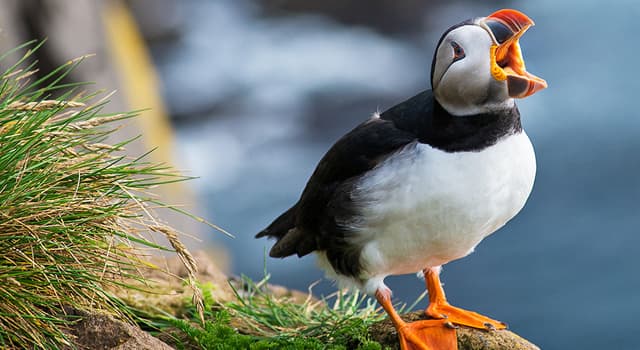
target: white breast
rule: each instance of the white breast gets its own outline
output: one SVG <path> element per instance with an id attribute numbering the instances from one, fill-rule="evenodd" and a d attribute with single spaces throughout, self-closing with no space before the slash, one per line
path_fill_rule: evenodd
<path id="1" fill-rule="evenodd" d="M 522 209 L 532 189 L 536 168 L 535 157 L 532 146 L 526 134 L 523 132 L 503 138 L 494 145 L 477 152 L 462 152 L 448 153 L 420 143 L 412 143 L 387 159 L 362 179 L 353 195 L 356 202 L 363 204 L 360 208 L 361 216 L 357 221 L 344 222 L 357 232 L 354 241 L 364 245 L 361 261 L 365 271 L 362 278 L 418 272 L 427 267 L 438 266 L 469 254 L 482 239 L 502 226 Z"/>

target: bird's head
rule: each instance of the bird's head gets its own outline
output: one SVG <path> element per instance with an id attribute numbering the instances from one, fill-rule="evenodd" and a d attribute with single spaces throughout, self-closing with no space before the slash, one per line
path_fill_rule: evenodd
<path id="1" fill-rule="evenodd" d="M 515 98 L 523 98 L 547 87 L 546 81 L 526 71 L 519 43 L 520 38 L 528 28 L 535 24 L 527 15 L 515 10 L 503 9 L 485 17 L 468 20 L 452 27 L 444 33 L 438 44 L 434 56 L 431 73 L 432 89 L 437 100 L 450 114 L 461 116 L 489 112 L 513 107 Z"/>

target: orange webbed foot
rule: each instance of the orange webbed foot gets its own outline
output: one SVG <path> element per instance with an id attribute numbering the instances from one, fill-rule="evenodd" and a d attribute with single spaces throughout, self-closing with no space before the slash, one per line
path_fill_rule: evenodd
<path id="1" fill-rule="evenodd" d="M 424 272 L 430 303 L 428 307 L 425 311 L 426 315 L 432 318 L 439 319 L 445 319 L 453 324 L 466 326 L 479 329 L 486 329 L 490 330 L 503 329 L 507 328 L 506 324 L 474 312 L 466 310 L 450 305 L 447 301 L 439 277 L 440 267 L 425 269 Z"/>
<path id="2" fill-rule="evenodd" d="M 457 336 L 455 330 L 455 326 L 447 320 L 443 319 L 429 320 L 422 320 L 409 323 L 402 320 L 391 304 L 391 292 L 384 286 L 376 291 L 376 298 L 389 316 L 398 333 L 399 341 L 402 350 L 457 350 Z"/>
<path id="3" fill-rule="evenodd" d="M 450 304 L 431 303 L 425 312 L 427 316 L 436 319 L 445 319 L 453 324 L 462 325 L 474 328 L 481 329 L 497 330 L 498 329 L 506 329 L 507 325 L 500 321 L 495 320 L 480 314 L 449 305 Z"/>
<path id="4" fill-rule="evenodd" d="M 446 320 L 423 320 L 409 323 L 405 323 L 397 326 L 400 346 L 402 350 L 448 350 L 457 349 L 457 338 L 454 326 Z"/>

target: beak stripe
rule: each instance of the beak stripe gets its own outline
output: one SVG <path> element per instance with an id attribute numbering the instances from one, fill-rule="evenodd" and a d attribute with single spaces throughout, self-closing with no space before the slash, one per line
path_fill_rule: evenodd
<path id="1" fill-rule="evenodd" d="M 515 34 L 514 32 L 504 24 L 501 22 L 493 20 L 489 20 L 484 23 L 489 27 L 489 28 L 495 39 L 498 44 L 502 44 Z"/>
<path id="2" fill-rule="evenodd" d="M 497 11 L 487 17 L 487 18 L 499 21 L 503 23 L 510 28 L 513 33 L 519 32 L 524 28 L 528 26 L 533 26 L 534 22 L 527 16 L 521 12 L 516 10 L 508 9 L 504 9 Z"/>
<path id="3" fill-rule="evenodd" d="M 519 11 L 508 9 L 503 9 L 493 13 L 480 22 L 488 31 L 493 37 L 495 44 L 490 47 L 490 67 L 492 76 L 499 81 L 506 81 L 508 90 L 509 96 L 516 98 L 521 98 L 529 96 L 538 91 L 547 87 L 546 81 L 527 72 L 525 66 L 519 44 L 519 39 L 529 27 L 533 26 L 534 22 L 527 16 Z"/>

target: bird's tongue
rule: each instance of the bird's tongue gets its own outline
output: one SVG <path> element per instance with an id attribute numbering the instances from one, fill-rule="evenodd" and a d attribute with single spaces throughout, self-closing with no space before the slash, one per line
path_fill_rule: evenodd
<path id="1" fill-rule="evenodd" d="M 491 51 L 491 60 L 492 64 L 491 71 L 495 79 L 500 80 L 507 80 L 508 91 L 510 96 L 516 98 L 523 98 L 531 95 L 538 91 L 548 87 L 545 80 L 527 72 L 525 66 L 519 43 L 519 39 L 534 22 L 527 16 L 520 12 L 515 10 L 506 9 L 500 10 L 486 17 L 484 23 L 492 34 L 496 43 Z"/>

